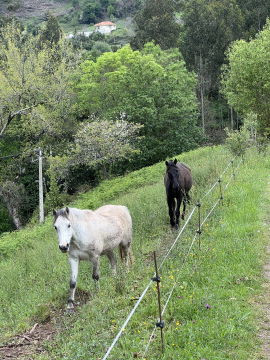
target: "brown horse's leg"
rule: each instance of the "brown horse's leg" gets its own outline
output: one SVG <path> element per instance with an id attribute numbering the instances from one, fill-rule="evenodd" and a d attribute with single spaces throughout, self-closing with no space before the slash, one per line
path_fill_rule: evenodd
<path id="1" fill-rule="evenodd" d="M 183 209 L 182 216 L 181 217 L 183 221 L 184 219 L 186 207 L 186 197 L 184 194 L 183 201 Z"/>
<path id="2" fill-rule="evenodd" d="M 183 200 L 183 212 L 181 217 L 184 221 L 185 212 L 186 208 L 186 203 L 190 203 L 190 195 L 189 197 L 188 193 L 187 191 L 184 195 Z"/>
<path id="3" fill-rule="evenodd" d="M 183 198 L 183 196 L 181 192 L 180 194 L 177 198 L 176 216 L 176 223 L 175 228 L 178 229 L 179 225 L 180 210 L 180 206 Z"/>
<path id="4" fill-rule="evenodd" d="M 171 227 L 174 227 L 175 225 L 175 202 L 174 198 L 168 197 L 167 196 L 167 200 L 169 212 L 170 221 Z"/>

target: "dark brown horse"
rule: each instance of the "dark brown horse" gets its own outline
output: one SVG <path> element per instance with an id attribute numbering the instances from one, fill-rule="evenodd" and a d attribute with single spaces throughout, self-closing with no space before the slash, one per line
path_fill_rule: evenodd
<path id="1" fill-rule="evenodd" d="M 189 202 L 190 198 L 188 193 L 192 186 L 192 181 L 191 170 L 185 164 L 178 162 L 176 158 L 175 160 L 170 160 L 165 162 L 166 166 L 166 172 L 164 178 L 164 183 L 166 190 L 168 207 L 169 209 L 170 223 L 173 228 L 175 225 L 175 229 L 178 229 L 179 225 L 180 207 L 182 200 L 183 202 L 183 208 L 182 219 L 184 219 L 185 212 L 186 206 L 186 202 Z M 178 204 L 174 203 L 176 198 L 177 203 Z"/>

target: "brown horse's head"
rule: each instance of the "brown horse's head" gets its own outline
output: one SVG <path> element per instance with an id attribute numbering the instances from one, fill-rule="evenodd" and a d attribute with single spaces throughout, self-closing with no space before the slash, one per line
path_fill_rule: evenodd
<path id="1" fill-rule="evenodd" d="M 177 159 L 173 160 L 170 160 L 165 162 L 166 166 L 165 183 L 165 186 L 171 186 L 174 192 L 175 191 L 179 191 L 180 189 L 179 179 L 179 175 L 177 163 Z"/>

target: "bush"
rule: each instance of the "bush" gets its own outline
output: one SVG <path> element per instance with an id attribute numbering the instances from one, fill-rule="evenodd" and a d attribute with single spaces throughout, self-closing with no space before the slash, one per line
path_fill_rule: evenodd
<path id="1" fill-rule="evenodd" d="M 96 41 L 103 41 L 104 43 L 105 39 L 105 35 L 99 32 L 94 32 L 91 36 L 91 40 Z"/>
<path id="2" fill-rule="evenodd" d="M 246 127 L 243 126 L 240 130 L 236 130 L 232 131 L 228 130 L 228 128 L 225 129 L 227 137 L 225 143 L 226 146 L 233 155 L 241 154 L 243 155 L 248 147 L 249 144 L 250 134 Z"/>
<path id="3" fill-rule="evenodd" d="M 112 50 L 110 46 L 110 45 L 105 42 L 99 41 L 98 41 L 93 45 L 92 50 L 97 53 L 102 54 L 106 52 L 111 52 Z"/>

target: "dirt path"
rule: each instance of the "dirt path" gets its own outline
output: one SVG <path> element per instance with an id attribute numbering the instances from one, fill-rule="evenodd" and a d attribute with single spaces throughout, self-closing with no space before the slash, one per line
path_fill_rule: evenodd
<path id="1" fill-rule="evenodd" d="M 37 354 L 45 351 L 42 345 L 46 340 L 50 340 L 54 335 L 56 331 L 54 325 L 51 323 L 43 324 L 45 325 L 36 323 L 31 330 L 21 335 L 17 335 L 12 341 L 5 346 L 0 346 L 0 359 L 4 360 L 9 359 L 25 359 L 30 360 L 33 358 L 33 354 Z"/>
<path id="2" fill-rule="evenodd" d="M 83 290 L 77 289 L 77 301 L 75 304 L 75 310 L 71 317 L 68 315 L 66 306 L 58 310 L 52 309 L 50 316 L 45 324 L 39 323 L 35 323 L 32 328 L 24 333 L 16 335 L 10 342 L 4 345 L 0 346 L 0 360 L 33 360 L 34 356 L 46 351 L 46 342 L 53 341 L 54 337 L 61 332 L 61 330 L 68 326 L 72 326 L 72 324 L 76 319 L 77 309 L 79 309 L 81 305 L 85 304 L 91 297 L 89 293 Z"/>
<path id="3" fill-rule="evenodd" d="M 263 286 L 265 288 L 264 295 L 260 296 L 258 300 L 259 300 L 259 307 L 262 311 L 264 315 L 260 324 L 261 329 L 260 332 L 260 339 L 261 339 L 263 343 L 262 350 L 262 354 L 264 355 L 264 359 L 270 360 L 270 295 L 269 297 L 270 291 L 270 244 L 267 249 L 267 261 L 264 267 L 265 275 L 265 280 L 266 280 Z M 269 229 L 269 234 L 270 232 L 270 227 Z"/>

